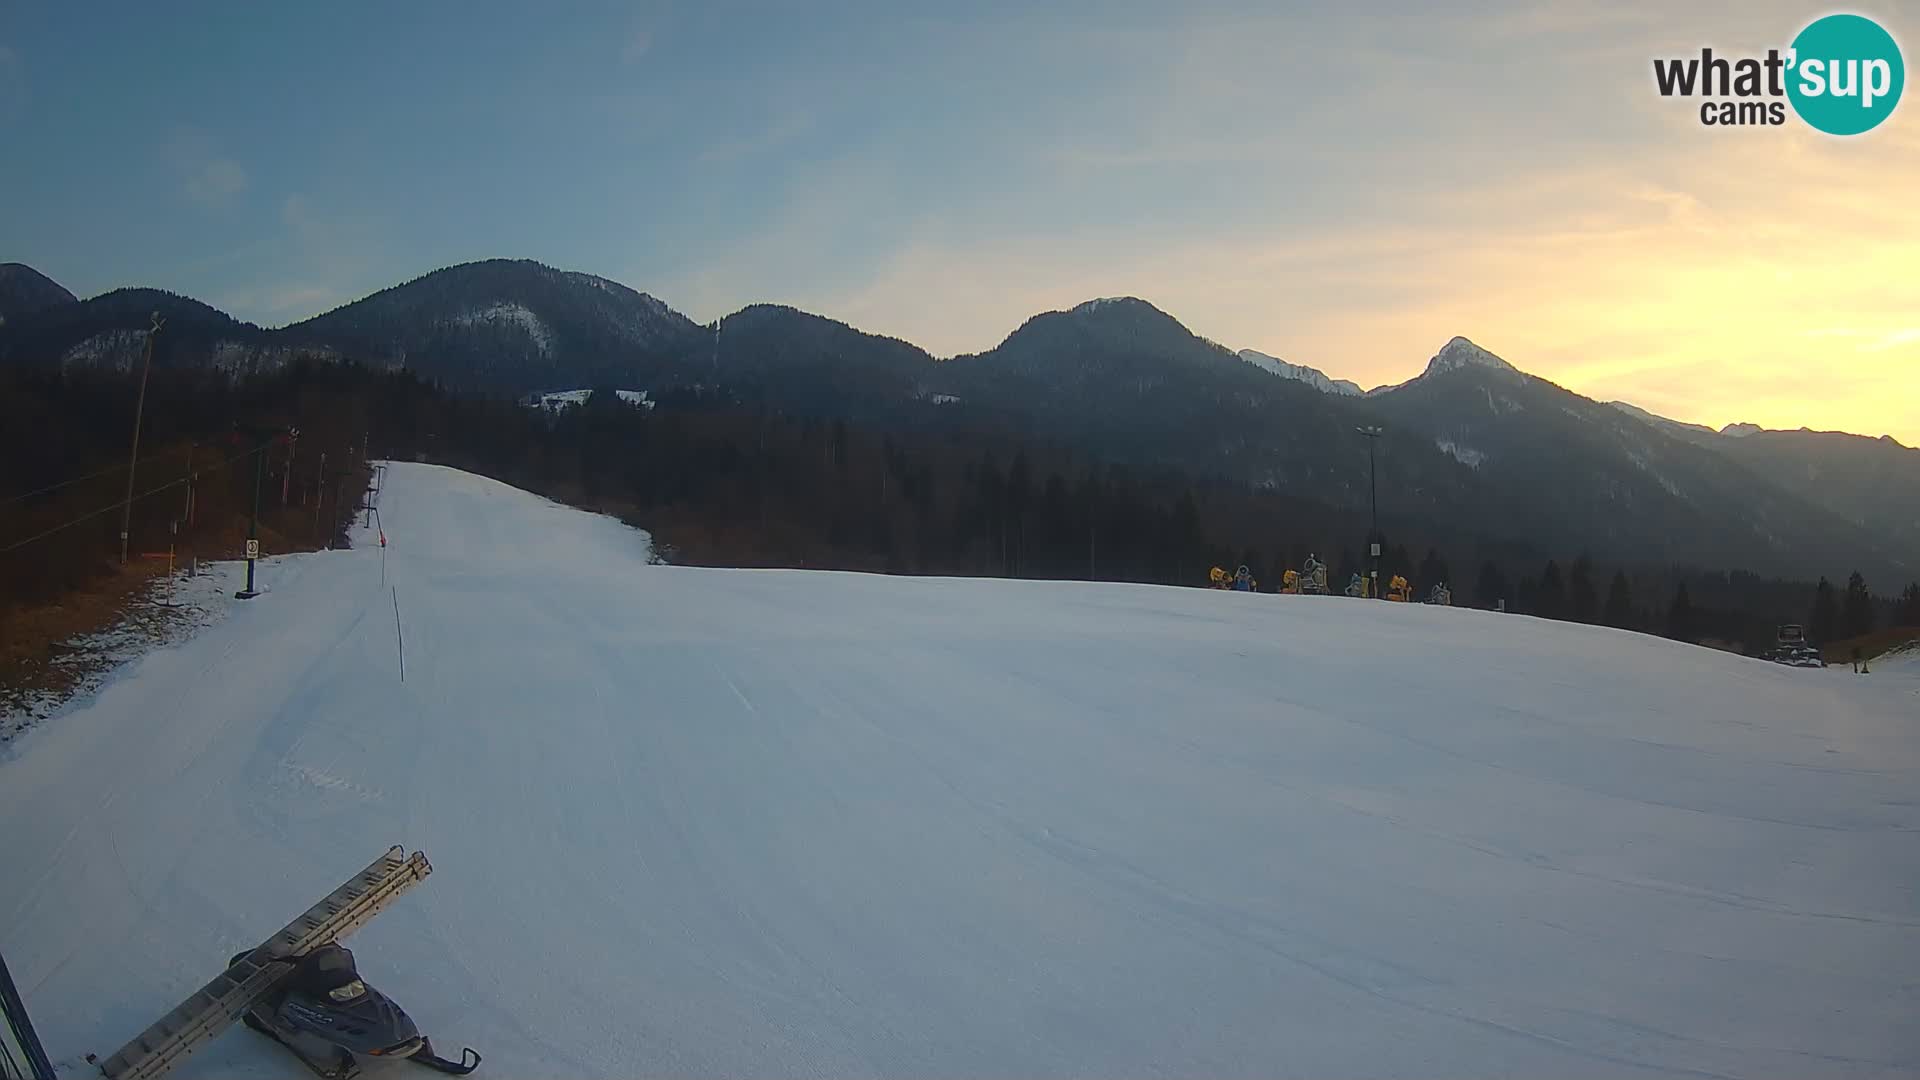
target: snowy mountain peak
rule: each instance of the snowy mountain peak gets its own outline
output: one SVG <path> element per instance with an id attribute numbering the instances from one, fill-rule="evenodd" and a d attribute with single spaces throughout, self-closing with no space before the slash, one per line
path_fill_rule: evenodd
<path id="1" fill-rule="evenodd" d="M 1152 305 L 1138 297 L 1128 296 L 1118 296 L 1091 299 L 1075 306 L 1071 311 L 1077 314 L 1084 314 L 1107 310 L 1122 310 L 1130 308 L 1152 309 Z"/>
<path id="2" fill-rule="evenodd" d="M 1424 374 L 1429 375 L 1441 372 L 1477 367 L 1516 374 L 1521 374 L 1518 370 L 1499 357 L 1462 336 L 1455 336 L 1448 342 L 1430 360 Z"/>
<path id="3" fill-rule="evenodd" d="M 1302 382 L 1322 392 L 1344 396 L 1359 396 L 1363 392 L 1358 385 L 1348 380 L 1334 380 L 1319 370 L 1309 366 L 1293 364 L 1272 356 L 1250 349 L 1242 349 L 1237 355 L 1244 361 L 1280 377 Z"/>
<path id="4" fill-rule="evenodd" d="M 1618 400 L 1605 403 L 1613 408 L 1654 426 L 1679 434 L 1696 435 L 1711 435 L 1716 434 L 1714 429 L 1705 425 L 1677 421 L 1641 408 L 1628 402 Z"/>
<path id="5" fill-rule="evenodd" d="M 551 357 L 553 350 L 552 331 L 540 317 L 525 306 L 518 303 L 502 301 L 492 304 L 482 309 L 469 309 L 456 314 L 450 321 L 455 325 L 469 327 L 485 324 L 511 326 L 525 335 L 543 357 Z"/>

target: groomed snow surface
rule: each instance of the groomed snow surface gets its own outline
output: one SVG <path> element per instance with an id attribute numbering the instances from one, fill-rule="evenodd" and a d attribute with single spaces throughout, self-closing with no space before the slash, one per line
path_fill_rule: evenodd
<path id="1" fill-rule="evenodd" d="M 271 588 L 186 644 L 151 654 L 85 704 L 38 726 L 0 769 L 0 943 L 52 1054 L 75 1077 L 220 969 L 393 842 L 426 850 L 436 873 L 351 940 L 367 977 L 404 1003 L 444 1050 L 479 1047 L 486 1077 L 1025 1077 L 1893 1077 L 1920 1071 L 1920 678 L 1792 670 L 1625 633 L 1460 610 L 1167 588 L 651 567 L 644 534 L 451 469 L 395 463 L 380 498 L 405 642 L 404 684 L 378 546 L 292 557 L 271 568 Z M 181 1077 L 307 1075 L 284 1051 L 237 1027 L 180 1068 Z"/>

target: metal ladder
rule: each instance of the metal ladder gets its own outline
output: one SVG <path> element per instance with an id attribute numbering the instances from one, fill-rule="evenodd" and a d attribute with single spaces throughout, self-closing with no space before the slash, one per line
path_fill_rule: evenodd
<path id="1" fill-rule="evenodd" d="M 408 854 L 397 845 L 144 1030 L 99 1066 L 108 1080 L 151 1080 L 164 1074 L 200 1046 L 219 1034 L 293 969 L 292 961 L 318 946 L 344 937 L 370 920 L 394 900 L 432 872 L 423 852 Z"/>

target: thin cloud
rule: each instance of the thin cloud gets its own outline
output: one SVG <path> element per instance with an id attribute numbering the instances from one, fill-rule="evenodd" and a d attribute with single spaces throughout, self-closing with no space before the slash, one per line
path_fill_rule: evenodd
<path id="1" fill-rule="evenodd" d="M 186 180 L 187 193 L 197 201 L 209 204 L 219 204 L 246 190 L 250 185 L 250 179 L 244 168 L 232 158 L 215 158 L 205 162 Z"/>
<path id="2" fill-rule="evenodd" d="M 239 161 L 223 152 L 215 138 L 198 132 L 186 132 L 174 136 L 164 147 L 165 156 L 179 179 L 182 193 L 192 201 L 206 207 L 220 207 L 249 189 L 251 182 L 249 174 Z"/>
<path id="3" fill-rule="evenodd" d="M 653 44 L 653 36 L 647 28 L 637 28 L 627 39 L 621 49 L 621 58 L 624 63 L 629 64 L 637 63 L 651 51 Z"/>
<path id="4" fill-rule="evenodd" d="M 757 130 L 739 136 L 718 139 L 706 145 L 696 156 L 697 161 L 704 164 L 728 163 L 772 151 L 805 135 L 814 125 L 814 115 L 804 110 L 788 108 L 780 111 L 767 123 Z"/>
<path id="5" fill-rule="evenodd" d="M 394 283 L 384 267 L 390 266 L 378 222 L 366 216 L 321 205 L 305 193 L 291 192 L 281 198 L 278 213 L 280 231 L 267 233 L 271 247 L 288 255 L 287 265 L 298 268 L 299 277 L 290 280 L 258 282 L 221 294 L 222 306 L 235 315 L 268 326 L 298 322 Z"/>
<path id="6" fill-rule="evenodd" d="M 227 291 L 216 298 L 222 308 L 231 312 L 245 312 L 248 319 L 262 325 L 281 325 L 301 321 L 318 313 L 332 309 L 353 298 L 351 294 L 336 287 L 314 283 L 298 282 L 259 288 L 251 288 Z"/>
<path id="7" fill-rule="evenodd" d="M 1882 351 L 1920 344 L 1920 326 L 1896 330 L 1883 335 L 1873 342 L 1863 347 L 1868 351 Z"/>

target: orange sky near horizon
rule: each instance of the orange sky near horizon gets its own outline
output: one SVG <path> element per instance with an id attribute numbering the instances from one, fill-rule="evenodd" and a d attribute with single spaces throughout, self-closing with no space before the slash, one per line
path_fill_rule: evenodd
<path id="1" fill-rule="evenodd" d="M 1596 400 L 1624 400 L 1677 420 L 1719 427 L 1734 422 L 1891 436 L 1909 447 L 1920 446 L 1920 123 L 1907 123 L 1849 142 L 1793 127 L 1671 148 L 1658 170 L 1641 160 L 1533 173 L 1427 197 L 1394 220 L 1331 222 L 1313 232 L 1175 240 L 1146 250 L 1105 249 L 1093 268 L 1072 242 L 931 243 L 907 248 L 868 288 L 825 300 L 827 310 L 865 329 L 898 334 L 944 355 L 988 348 L 981 325 L 1014 328 L 1029 315 L 1105 295 L 1141 295 L 1204 336 L 1234 349 L 1253 348 L 1369 387 L 1411 378 L 1449 337 L 1463 335 L 1521 368 Z M 1684 188 L 1647 179 L 1662 172 L 1692 178 Z"/>
<path id="2" fill-rule="evenodd" d="M 1760 52 L 1812 17 L 1794 0 L 1761 0 L 1739 7 L 1676 9 L 1653 0 L 1624 0 L 1598 9 L 1518 10 L 1495 21 L 1442 18 L 1411 29 L 1421 41 L 1377 44 L 1400 28 L 1391 20 L 1343 30 L 1371 65 L 1368 78 L 1313 115 L 1259 124 L 1259 103 L 1287 98 L 1263 57 L 1296 23 L 1252 18 L 1195 25 L 1170 42 L 1151 100 L 1105 141 L 1064 138 L 1044 151 L 1065 198 L 1134 183 L 1189 184 L 1194 194 L 1128 221 L 1047 222 L 1044 228 L 992 228 L 1037 198 L 1035 183 L 963 214 L 930 209 L 863 281 L 786 292 L 801 306 L 950 355 L 987 349 L 1031 315 L 1101 296 L 1138 295 L 1228 348 L 1251 348 L 1369 386 L 1409 379 L 1453 335 L 1465 336 L 1521 368 L 1598 400 L 1623 400 L 1684 422 L 1850 431 L 1920 446 L 1920 101 L 1906 100 L 1880 128 L 1855 138 L 1824 136 L 1801 123 L 1732 129 L 1701 126 L 1694 103 L 1661 98 L 1652 87 L 1650 59 L 1713 44 Z M 858 163 L 804 191 L 793 219 L 797 242 L 832 243 L 831 232 L 805 233 L 808 221 L 856 217 L 875 194 Z M 671 287 L 699 310 L 785 253 L 772 243 Z M 1410 120 L 1406 109 L 1424 96 L 1446 102 Z M 1538 69 L 1513 67 L 1515 55 L 1537 56 Z"/>

